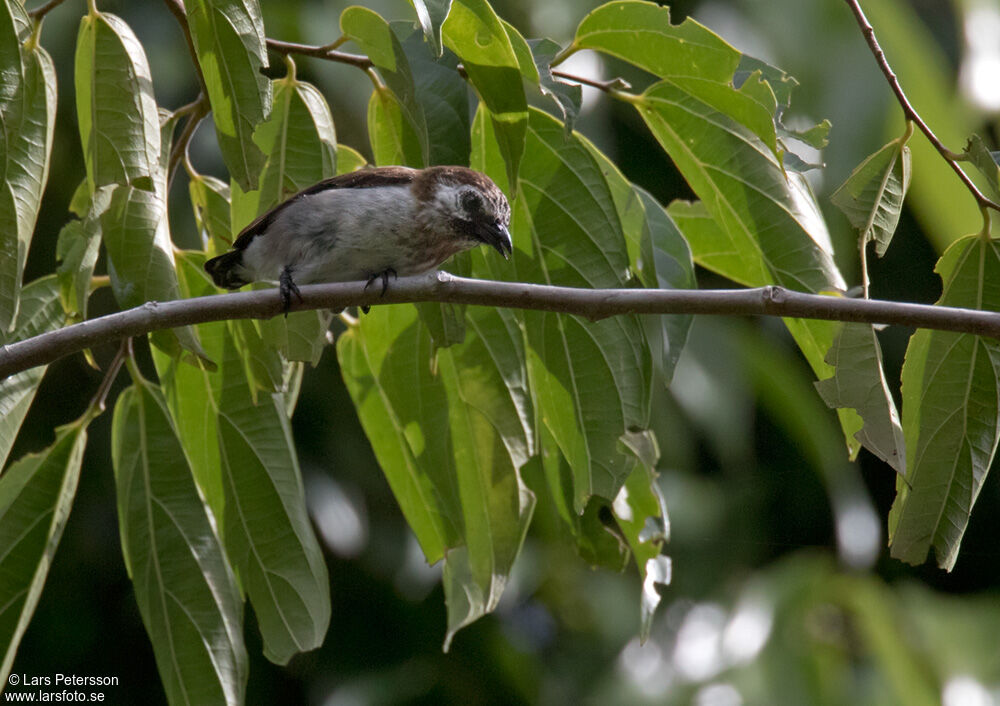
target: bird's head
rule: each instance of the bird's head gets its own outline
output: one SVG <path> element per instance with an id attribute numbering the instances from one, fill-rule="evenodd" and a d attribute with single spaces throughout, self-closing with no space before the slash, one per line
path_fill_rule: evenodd
<path id="1" fill-rule="evenodd" d="M 489 245 L 498 251 L 505 259 L 509 259 L 512 249 L 512 243 L 509 231 L 510 207 L 504 194 L 489 177 L 477 171 L 463 167 L 448 166 L 426 168 L 414 183 L 414 190 L 422 205 L 421 218 L 426 226 L 440 232 L 446 233 L 457 240 L 460 250 L 470 249 L 481 244 Z"/>

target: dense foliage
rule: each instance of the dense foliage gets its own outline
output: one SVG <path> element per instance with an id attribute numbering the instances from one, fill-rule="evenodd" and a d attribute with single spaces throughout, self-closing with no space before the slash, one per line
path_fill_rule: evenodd
<path id="1" fill-rule="evenodd" d="M 515 255 L 506 265 L 474 251 L 447 264 L 449 270 L 479 278 L 599 289 L 696 288 L 695 266 L 745 287 L 772 285 L 833 296 L 852 296 L 808 174 L 825 170 L 796 153 L 826 147 L 831 123 L 793 121 L 795 78 L 742 52 L 693 19 L 672 24 L 669 9 L 638 0 L 616 0 L 586 13 L 569 42 L 526 38 L 485 0 L 412 1 L 417 21 L 389 21 L 366 7 L 344 9 L 337 44 L 319 48 L 268 41 L 258 0 L 189 0 L 172 4 L 189 41 L 202 95 L 172 113 L 157 101 L 147 51 L 126 22 L 91 0 L 80 22 L 73 65 L 77 123 L 86 173 L 59 234 L 53 273 L 23 283 L 26 259 L 36 225 L 52 157 L 58 98 L 52 60 L 39 41 L 43 14 L 29 15 L 19 0 L 5 0 L 0 17 L 4 185 L 0 198 L 0 323 L 6 344 L 87 319 L 90 294 L 107 283 L 118 307 L 218 294 L 202 266 L 260 213 L 320 179 L 373 164 L 466 164 L 489 174 L 511 199 Z M 78 420 L 58 428 L 48 448 L 11 461 L 0 476 L 0 633 L 5 681 L 40 598 L 74 501 L 90 426 L 101 414 L 122 358 L 132 384 L 115 395 L 110 438 L 122 554 L 169 703 L 243 703 L 250 660 L 244 636 L 244 603 L 252 607 L 265 657 L 279 665 L 332 639 L 330 576 L 310 520 L 291 419 L 310 371 L 333 342 L 342 379 L 379 465 L 427 563 L 440 563 L 447 614 L 446 650 L 458 630 L 496 610 L 536 514 L 550 536 L 569 540 L 585 564 L 639 572 L 637 633 L 645 640 L 672 572 L 667 514 L 662 481 L 657 414 L 689 335 L 691 317 L 622 315 L 598 320 L 553 313 L 426 302 L 375 307 L 365 316 L 310 310 L 268 320 L 219 321 L 150 334 L 151 366 L 125 346 Z M 832 487 L 849 482 L 832 478 L 865 447 L 896 474 L 897 495 L 887 519 L 892 557 L 919 565 L 933 548 L 939 565 L 950 570 L 1000 439 L 1000 343 L 986 336 L 921 329 L 909 340 L 899 386 L 886 372 L 876 326 L 787 318 L 783 323 L 817 379 L 818 395 L 781 376 L 785 363 L 740 329 L 724 331 L 722 345 L 745 349 L 758 395 L 793 427 L 813 425 L 818 398 L 838 412 L 842 439 L 806 427 L 798 440 Z M 866 246 L 888 253 L 912 178 L 909 120 L 903 133 L 865 159 L 831 196 L 861 240 L 863 296 L 868 296 Z M 581 115 L 581 84 L 600 86 L 604 99 L 629 109 L 694 196 L 662 204 L 575 127 Z M 985 206 L 980 232 L 954 239 L 937 263 L 942 305 L 1000 311 L 1000 250 Z M 369 145 L 361 152 L 339 142 L 325 94 L 297 74 L 301 54 L 359 67 L 373 83 L 367 114 Z M 6 463 L 46 370 L 40 365 L 0 381 L 0 457 Z M 192 134 L 209 115 L 230 181 L 199 173 L 189 152 Z M 592 50 L 634 72 L 639 87 L 559 70 L 582 50 Z M 878 589 L 858 578 L 840 576 L 830 589 L 862 619 L 878 622 Z M 997 199 L 1000 156 L 974 135 L 963 154 L 986 195 Z M 172 238 L 168 212 L 186 199 L 196 218 L 202 249 L 181 249 Z M 169 188 L 181 171 L 188 173 L 188 195 Z M 848 517 L 844 496 L 831 489 L 836 515 Z M 934 691 L 914 682 L 915 704 Z"/>

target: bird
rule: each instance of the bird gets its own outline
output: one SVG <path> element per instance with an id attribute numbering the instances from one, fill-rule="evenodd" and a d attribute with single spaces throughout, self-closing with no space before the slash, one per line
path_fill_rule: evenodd
<path id="1" fill-rule="evenodd" d="M 234 290 L 254 281 L 277 281 L 286 316 L 294 294 L 300 301 L 299 284 L 367 280 L 366 288 L 381 278 L 383 297 L 391 277 L 414 275 L 434 269 L 453 255 L 485 243 L 509 261 L 512 251 L 509 204 L 501 189 L 485 174 L 463 166 L 436 166 L 419 169 L 396 166 L 363 169 L 329 178 L 298 192 L 266 212 L 241 231 L 229 251 L 206 261 L 204 267 L 218 287 Z"/>

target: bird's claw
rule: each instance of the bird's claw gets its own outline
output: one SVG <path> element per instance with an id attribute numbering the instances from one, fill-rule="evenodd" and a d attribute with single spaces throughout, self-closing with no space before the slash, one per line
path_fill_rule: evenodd
<path id="1" fill-rule="evenodd" d="M 390 267 L 378 273 L 371 274 L 367 281 L 364 289 L 367 290 L 377 279 L 381 278 L 382 284 L 381 296 L 384 296 L 387 290 L 389 281 L 389 276 L 392 275 L 393 279 L 397 277 L 396 271 Z M 362 312 L 366 314 L 370 311 L 370 305 L 362 305 L 361 308 Z"/>
<path id="2" fill-rule="evenodd" d="M 279 278 L 279 290 L 283 305 L 284 314 L 287 319 L 291 304 L 291 298 L 293 294 L 301 303 L 303 300 L 299 289 L 292 278 L 291 269 L 287 266 L 282 272 Z"/>

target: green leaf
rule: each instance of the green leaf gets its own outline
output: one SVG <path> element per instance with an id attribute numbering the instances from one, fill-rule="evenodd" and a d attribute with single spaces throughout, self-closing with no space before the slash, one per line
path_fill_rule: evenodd
<path id="1" fill-rule="evenodd" d="M 845 323 L 840 329 L 826 358 L 826 362 L 835 368 L 835 374 L 829 378 L 815 383 L 820 395 L 830 408 L 854 408 L 864 421 L 864 427 L 854 435 L 864 447 L 889 464 L 899 473 L 906 477 L 905 442 L 896 407 L 884 373 L 881 350 L 874 328 L 869 324 Z"/>
<path id="2" fill-rule="evenodd" d="M 64 310 L 75 320 L 85 320 L 93 275 L 102 239 L 101 216 L 107 209 L 116 186 L 109 185 L 98 188 L 91 198 L 88 189 L 84 188 L 86 205 L 81 204 L 83 220 L 72 220 L 61 229 L 58 237 L 56 253 L 59 264 L 57 271 L 60 287 L 60 294 Z M 88 182 L 84 181 L 81 186 L 86 187 Z"/>
<path id="3" fill-rule="evenodd" d="M 0 159 L 4 187 L 0 196 L 0 330 L 10 330 L 16 316 L 25 262 L 35 226 L 43 190 L 47 180 L 57 102 L 55 69 L 49 56 L 37 43 L 37 38 L 29 40 L 22 48 L 17 28 L 23 9 L 5 2 L 0 17 L 0 44 L 5 49 L 0 64 L 4 86 L 0 91 L 0 125 L 2 132 Z"/>
<path id="4" fill-rule="evenodd" d="M 211 374 L 201 365 L 189 365 L 153 347 L 152 354 L 161 388 L 199 489 L 217 519 L 221 532 L 225 505 L 217 427 L 217 400 L 220 393 L 221 375 Z M 217 291 L 203 267 L 206 257 L 201 253 L 182 251 L 177 255 L 177 271 L 182 294 L 186 298 L 210 295 Z M 217 362 L 222 360 L 227 329 L 226 322 L 212 322 L 196 326 L 197 334 L 209 357 Z"/>
<path id="5" fill-rule="evenodd" d="M 240 352 L 231 338 L 225 337 L 219 374 L 218 434 L 225 498 L 223 534 L 228 556 L 253 607 L 263 637 L 265 657 L 278 664 L 285 664 L 297 653 L 313 649 L 322 644 L 330 621 L 330 588 L 325 564 L 307 515 L 303 486 L 283 393 L 261 394 L 255 405 Z"/>
<path id="6" fill-rule="evenodd" d="M 542 418 L 574 472 L 574 511 L 582 513 L 591 494 L 612 500 L 635 465 L 635 458 L 622 452 L 619 441 L 625 433 L 648 428 L 650 378 L 652 371 L 649 347 L 637 316 L 618 316 L 591 323 L 587 319 L 544 312 L 524 312 L 523 320 L 529 343 L 528 361 L 535 398 Z M 586 144 L 574 134 L 568 140 L 560 122 L 533 108 L 530 117 L 525 156 L 517 188 L 511 230 L 514 235 L 515 255 L 503 274 L 510 279 L 592 288 L 628 286 L 629 255 L 614 197 L 602 169 Z M 473 163 L 478 168 L 490 170 L 498 162 L 497 147 L 489 139 L 481 112 L 475 121 L 485 138 L 476 142 Z"/>
<path id="7" fill-rule="evenodd" d="M 336 162 L 338 175 L 352 172 L 367 166 L 368 162 L 366 158 L 353 148 L 342 143 L 337 145 L 337 158 Z"/>
<path id="8" fill-rule="evenodd" d="M 560 81 L 553 76 L 551 62 L 562 49 L 554 40 L 545 38 L 528 41 L 539 78 L 538 86 L 541 94 L 548 97 L 556 104 L 568 135 L 573 129 L 577 118 L 580 112 L 582 101 L 582 87 L 578 84 L 573 84 Z"/>
<path id="9" fill-rule="evenodd" d="M 158 169 L 161 144 L 161 136 L 149 65 L 141 44 L 127 24 L 115 15 L 96 12 L 83 16 L 78 35 L 75 64 L 75 78 L 77 113 L 89 187 L 92 194 L 98 187 L 109 184 L 129 185 L 146 190 L 152 190 L 152 181 Z"/>
<path id="10" fill-rule="evenodd" d="M 897 479 L 897 496 L 889 515 L 891 556 L 910 563 L 922 563 L 933 545 L 939 566 L 951 571 L 973 506 L 995 455 L 1000 429 L 1000 345 L 995 339 L 967 334 L 920 329 L 911 337 L 902 371 L 903 421 L 908 466 L 906 477 Z M 995 311 L 1000 310 L 1000 242 L 974 235 L 955 242 L 943 255 L 935 268 L 945 284 L 939 305 Z"/>
<path id="11" fill-rule="evenodd" d="M 456 630 L 495 608 L 523 539 L 534 505 L 534 497 L 521 480 L 518 470 L 534 452 L 531 406 L 520 331 L 512 314 L 488 308 L 469 310 L 469 332 L 462 343 L 437 350 L 412 306 L 386 306 L 375 309 L 340 337 L 337 344 L 342 373 L 371 444 L 402 510 L 430 562 L 445 558 L 444 583 L 449 618 L 446 648 Z"/>
<path id="12" fill-rule="evenodd" d="M 189 192 L 197 227 L 206 245 L 206 249 L 213 254 L 220 254 L 230 249 L 234 239 L 231 224 L 230 185 L 212 176 L 197 174 L 192 174 L 189 181 Z"/>
<path id="13" fill-rule="evenodd" d="M 452 4 L 452 0 L 412 0 L 420 24 L 427 42 L 431 45 L 436 56 L 440 57 L 443 53 L 442 32 L 442 26 L 447 18 Z"/>
<path id="14" fill-rule="evenodd" d="M 909 187 L 911 171 L 910 151 L 902 138 L 897 138 L 864 160 L 831 196 L 831 201 L 846 214 L 852 225 L 861 232 L 864 244 L 875 241 L 877 256 L 883 256 L 897 227 L 906 193 Z"/>
<path id="15" fill-rule="evenodd" d="M 104 243 L 108 254 L 108 268 L 113 293 L 120 306 L 127 309 L 149 301 L 177 300 L 180 296 L 173 254 L 173 248 L 167 228 L 166 205 L 157 193 L 132 186 L 117 186 L 112 193 L 109 205 L 100 217 Z M 177 352 L 180 346 L 204 358 L 205 354 L 193 332 L 189 327 L 151 333 L 151 341 L 168 352 Z"/>
<path id="16" fill-rule="evenodd" d="M 655 472 L 641 463 L 627 479 L 612 506 L 616 520 L 629 545 L 642 579 L 642 588 L 640 602 L 640 641 L 645 642 L 649 636 L 655 611 L 662 599 L 657 586 L 670 584 L 672 567 L 670 558 L 662 554 L 663 546 L 669 539 L 669 523 L 665 502 L 655 478 Z"/>
<path id="17" fill-rule="evenodd" d="M 245 192 L 256 189 L 259 175 L 264 164 L 264 156 L 252 139 L 255 128 L 266 118 L 271 108 L 270 82 L 260 71 L 267 66 L 264 28 L 258 0 L 187 0 L 186 5 L 189 23 L 200 66 L 206 82 L 217 135 L 222 154 L 231 175 Z"/>
<path id="18" fill-rule="evenodd" d="M 258 126 L 253 138 L 267 158 L 260 180 L 260 205 L 257 212 L 262 212 L 283 201 L 288 197 L 336 173 L 336 138 L 332 115 L 324 97 L 313 85 L 297 80 L 292 70 L 287 77 L 274 81 L 274 98 L 273 109 L 269 118 Z"/>
<path id="19" fill-rule="evenodd" d="M 54 276 L 48 276 L 29 283 L 21 292 L 21 303 L 14 331 L 8 334 L 0 332 L 0 342 L 5 343 L 24 340 L 59 327 L 65 319 L 60 305 L 58 282 Z M 0 468 L 4 464 L 16 439 L 17 434 L 44 374 L 47 366 L 36 366 L 0 380 Z"/>
<path id="20" fill-rule="evenodd" d="M 687 76 L 722 83 L 729 83 L 741 61 L 741 54 L 709 29 L 689 18 L 678 25 L 671 25 L 669 8 L 638 0 L 621 0 L 600 6 L 585 17 L 577 29 L 573 47 L 581 49 L 592 49 L 623 59 L 660 77 L 675 76 Z"/>
<path id="21" fill-rule="evenodd" d="M 648 192 L 630 183 L 618 169 L 616 165 L 587 140 L 579 138 L 599 164 L 613 196 L 627 246 L 631 270 L 645 288 L 697 288 L 690 249 L 677 227 L 663 208 Z M 671 380 L 674 368 L 682 350 L 691 324 L 692 316 L 666 315 L 657 317 L 647 316 L 642 319 L 654 363 L 668 385 Z"/>
<path id="22" fill-rule="evenodd" d="M 521 67 L 509 36 L 502 23 L 486 0 L 455 0 L 443 28 L 444 42 L 462 61 L 469 79 L 488 109 L 509 182 L 515 182 L 524 148 L 528 117 L 526 99 L 522 83 Z"/>
<path id="23" fill-rule="evenodd" d="M 802 174 L 784 170 L 775 155 L 760 139 L 759 129 L 751 129 L 714 107 L 726 101 L 723 84 L 712 84 L 713 101 L 706 102 L 680 84 L 665 81 L 653 85 L 634 103 L 648 126 L 702 202 L 694 205 L 676 202 L 667 210 L 690 244 L 695 262 L 746 286 L 778 285 L 805 292 L 842 291 L 847 287 L 834 262 L 829 234 L 812 190 Z M 830 322 L 786 318 L 786 324 L 819 379 L 833 373 L 823 359 L 833 342 L 835 325 Z M 861 419 L 851 410 L 838 410 L 852 456 L 858 448 L 854 435 L 861 427 Z"/>
<path id="24" fill-rule="evenodd" d="M 983 140 L 979 135 L 973 134 L 969 139 L 963 153 L 964 158 L 971 162 L 984 176 L 994 198 L 1000 197 L 1000 151 L 990 151 Z"/>
<path id="25" fill-rule="evenodd" d="M 395 98 L 406 124 L 406 130 L 413 135 L 419 144 L 420 162 L 408 163 L 412 166 L 427 166 L 429 157 L 428 146 L 428 130 L 421 104 L 417 100 L 413 74 L 406 54 L 400 41 L 385 20 L 372 10 L 357 6 L 352 6 L 343 11 L 340 20 L 341 30 L 345 36 L 356 42 L 372 61 Z"/>
<path id="26" fill-rule="evenodd" d="M 412 70 L 417 100 L 425 117 L 430 165 L 465 165 L 469 161 L 471 120 L 469 110 L 469 85 L 457 71 L 459 59 L 452 51 L 445 51 L 436 60 L 418 31 L 414 31 L 404 38 L 402 45 Z M 409 23 L 393 23 L 394 30 L 401 32 L 405 29 L 413 26 Z"/>
<path id="27" fill-rule="evenodd" d="M 419 135 L 414 131 L 411 123 L 407 120 L 402 107 L 391 91 L 383 87 L 377 87 L 373 91 L 368 108 L 368 131 L 376 165 L 403 165 L 417 167 L 426 166 L 424 146 Z"/>
<path id="28" fill-rule="evenodd" d="M 117 398 L 112 426 L 112 445 L 123 556 L 133 583 L 137 602 L 153 648 L 159 673 L 169 700 L 173 704 L 207 703 L 243 703 L 248 671 L 247 656 L 242 637 L 242 601 L 211 516 L 198 493 L 185 453 L 158 388 L 139 378 Z"/>
<path id="29" fill-rule="evenodd" d="M 87 434 L 89 416 L 57 429 L 54 443 L 42 453 L 27 455 L 9 467 L 0 478 L 0 596 L 4 597 L 0 610 L 0 642 L 5 648 L 0 674 L 6 686 L 18 646 L 37 606 L 49 570 L 74 500 Z"/>

